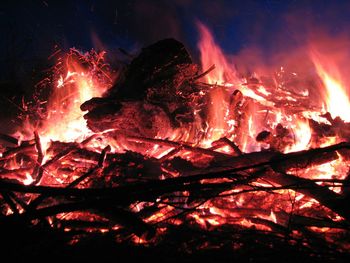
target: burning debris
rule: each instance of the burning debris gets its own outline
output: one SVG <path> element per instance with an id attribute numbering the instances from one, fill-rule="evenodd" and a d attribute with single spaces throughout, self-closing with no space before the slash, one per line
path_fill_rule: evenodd
<path id="1" fill-rule="evenodd" d="M 309 99 L 309 91 L 291 89 L 280 74 L 274 79 L 251 77 L 241 80 L 229 69 L 232 84 L 214 78 L 216 68 L 207 61 L 203 71 L 194 63 L 183 45 L 174 39 L 165 39 L 143 49 L 118 76 L 114 83 L 114 73 L 103 60 L 103 53 L 92 52 L 85 54 L 73 50 L 58 62 L 53 79 L 56 85 L 38 125 L 30 125 L 13 136 L 1 134 L 2 152 L 0 162 L 1 224 L 2 230 L 11 229 L 8 248 L 15 252 L 18 235 L 40 229 L 43 237 L 56 236 L 51 243 L 65 246 L 63 252 L 72 247 L 78 247 L 92 238 L 109 237 L 117 244 L 173 249 L 187 255 L 220 249 L 227 255 L 234 253 L 257 258 L 272 249 L 297 253 L 315 261 L 325 259 L 334 260 L 342 256 L 348 256 L 350 211 L 349 206 L 349 122 L 336 112 L 325 113 Z M 325 86 L 334 81 L 318 63 L 317 71 L 322 71 Z M 30 238 L 23 238 L 21 244 L 37 249 Z M 212 37 L 205 31 L 203 41 L 213 45 Z M 217 49 L 213 47 L 212 57 L 223 56 Z M 253 248 L 249 248 L 253 243 L 256 255 L 249 255 Z"/>
<path id="2" fill-rule="evenodd" d="M 94 98 L 82 104 L 81 109 L 84 111 L 89 111 L 84 117 L 87 119 L 88 127 L 95 132 L 100 132 L 109 129 L 114 129 L 123 133 L 149 137 L 162 136 L 158 133 L 164 130 L 166 131 L 178 127 L 184 123 L 190 123 L 194 122 L 194 114 L 192 105 L 198 104 L 198 93 L 200 90 L 192 83 L 198 75 L 199 67 L 195 64 L 193 64 L 189 54 L 181 43 L 173 39 L 167 39 L 158 42 L 144 49 L 130 64 L 124 72 L 122 72 L 115 86 L 109 89 L 107 93 L 101 98 Z"/>

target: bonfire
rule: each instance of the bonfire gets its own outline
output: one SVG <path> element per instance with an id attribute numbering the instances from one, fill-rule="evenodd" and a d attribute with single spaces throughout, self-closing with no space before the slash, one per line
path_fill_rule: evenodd
<path id="1" fill-rule="evenodd" d="M 50 97 L 44 101 L 40 98 L 26 107 L 21 123 L 14 134 L 1 134 L 0 184 L 1 226 L 9 243 L 5 247 L 14 253 L 20 249 L 22 256 L 42 254 L 43 239 L 50 237 L 46 242 L 67 251 L 75 247 L 88 248 L 88 241 L 106 239 L 110 247 L 126 244 L 130 247 L 173 250 L 188 255 L 216 251 L 225 251 L 224 259 L 234 255 L 248 260 L 259 257 L 270 251 L 285 251 L 314 260 L 334 260 L 347 254 L 350 248 L 349 227 L 350 219 L 349 196 L 350 132 L 350 101 L 336 67 L 314 49 L 310 54 L 316 73 L 314 82 L 303 83 L 297 74 L 279 69 L 273 76 L 241 75 L 227 59 L 204 26 L 200 26 L 201 65 L 195 64 L 184 45 L 175 39 L 164 39 L 144 48 L 121 70 L 112 69 L 105 59 L 105 52 L 71 50 L 65 54 L 56 52 L 57 63 L 50 76 L 39 83 L 37 89 L 50 89 Z M 317 88 L 321 99 L 313 97 Z M 33 245 L 31 234 L 38 236 Z"/>

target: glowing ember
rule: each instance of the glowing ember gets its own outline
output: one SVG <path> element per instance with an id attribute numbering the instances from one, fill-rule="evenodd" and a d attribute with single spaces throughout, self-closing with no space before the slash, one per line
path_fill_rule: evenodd
<path id="1" fill-rule="evenodd" d="M 298 120 L 295 125 L 293 125 L 292 129 L 295 137 L 295 141 L 293 147 L 292 145 L 290 149 L 286 149 L 285 152 L 290 152 L 303 150 L 308 148 L 309 145 L 311 140 L 312 132 L 308 122 L 304 120 Z"/>
<path id="2" fill-rule="evenodd" d="M 23 180 L 23 184 L 25 185 L 29 185 L 33 183 L 34 180 L 33 180 L 32 176 L 28 173 L 26 173 L 26 179 Z"/>

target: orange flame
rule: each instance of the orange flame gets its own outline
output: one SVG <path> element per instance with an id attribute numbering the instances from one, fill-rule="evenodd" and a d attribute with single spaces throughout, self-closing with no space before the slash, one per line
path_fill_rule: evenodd
<path id="1" fill-rule="evenodd" d="M 222 87 L 215 87 L 216 84 L 224 85 L 228 83 L 236 80 L 236 74 L 232 66 L 228 62 L 224 54 L 214 40 L 208 29 L 202 24 L 198 22 L 198 26 L 200 33 L 200 38 L 198 46 L 200 50 L 202 67 L 204 70 L 209 68 L 215 64 L 215 69 L 205 76 L 208 83 L 213 84 L 210 93 L 210 103 L 208 107 L 208 117 L 209 133 L 208 137 L 211 142 L 221 138 L 224 134 L 227 128 L 227 124 L 225 120 L 227 109 L 227 95 Z"/>
<path id="2" fill-rule="evenodd" d="M 107 80 L 101 81 L 95 75 L 95 64 L 91 67 L 83 66 L 81 61 L 70 53 L 65 58 L 64 68 L 56 78 L 57 80 L 52 94 L 48 102 L 47 111 L 47 117 L 42 124 L 39 131 L 44 148 L 52 140 L 58 140 L 64 142 L 69 142 L 81 140 L 90 135 L 91 131 L 89 130 L 83 117 L 84 113 L 80 109 L 80 105 L 93 97 L 101 96 L 106 89 L 112 84 Z M 96 59 L 103 59 L 104 53 L 100 53 Z M 83 54 L 78 53 L 82 56 L 86 56 L 90 55 L 89 53 Z M 92 59 L 91 63 L 98 63 Z"/>
<path id="3" fill-rule="evenodd" d="M 214 65 L 215 65 L 215 69 L 205 76 L 208 83 L 215 84 L 235 83 L 237 80 L 237 75 L 233 65 L 228 62 L 224 53 L 220 48 L 215 42 L 210 32 L 202 23 L 198 22 L 198 26 L 200 34 L 200 38 L 198 46 L 200 50 L 202 68 L 207 69 Z"/>
<path id="4" fill-rule="evenodd" d="M 311 58 L 315 66 L 317 73 L 322 81 L 325 89 L 325 102 L 326 110 L 331 114 L 333 118 L 338 117 L 349 123 L 350 119 L 350 101 L 347 93 L 344 87 L 339 69 L 334 61 L 330 58 L 323 56 L 316 51 L 311 51 Z"/>

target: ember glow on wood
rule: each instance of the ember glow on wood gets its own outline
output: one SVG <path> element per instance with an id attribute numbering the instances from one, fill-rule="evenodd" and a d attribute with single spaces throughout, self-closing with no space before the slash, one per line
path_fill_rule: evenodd
<path id="1" fill-rule="evenodd" d="M 215 42 L 209 30 L 204 25 L 199 24 L 202 65 L 195 64 L 183 44 L 174 39 L 164 39 L 144 48 L 120 71 L 113 70 L 105 60 L 105 54 L 92 51 L 84 53 L 72 48 L 67 54 L 57 53 L 57 61 L 50 78 L 42 82 L 40 88 L 50 85 L 52 92 L 47 102 L 38 101 L 32 110 L 37 111 L 39 119 L 26 118 L 14 134 L 1 134 L 0 184 L 1 226 L 6 227 L 17 223 L 44 227 L 62 236 L 62 242 L 68 246 L 75 246 L 94 236 L 112 236 L 115 243 L 132 243 L 136 246 L 155 247 L 164 243 L 175 244 L 186 252 L 216 248 L 227 248 L 236 253 L 243 250 L 248 239 L 262 240 L 271 249 L 286 246 L 315 258 L 322 257 L 333 259 L 350 250 L 349 226 L 350 220 L 349 194 L 350 134 L 350 117 L 349 98 L 336 65 L 313 50 L 310 54 L 316 72 L 315 81 L 321 83 L 319 92 L 326 95 L 318 105 L 309 94 L 312 87 L 304 84 L 296 90 L 293 85 L 298 82 L 298 75 L 281 69 L 273 76 L 242 76 Z M 177 233 L 192 232 L 184 239 L 171 239 Z"/>

